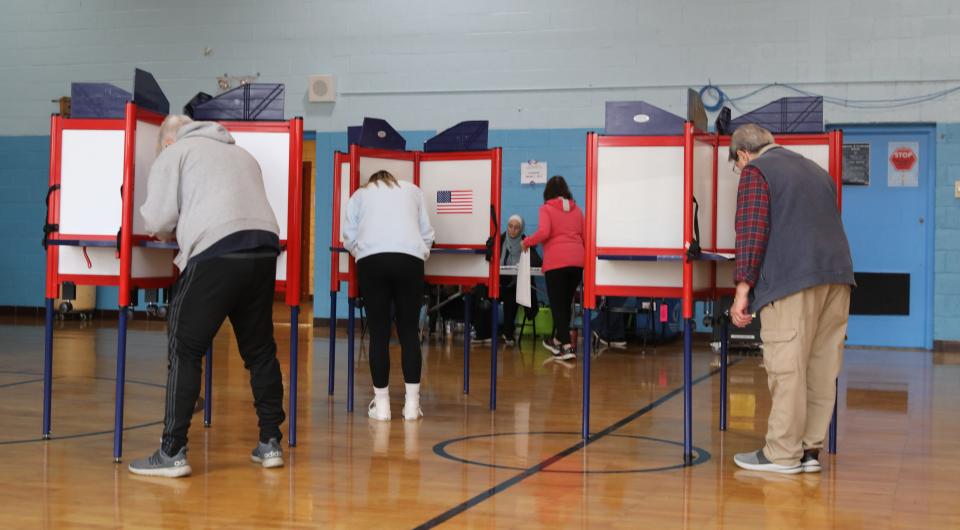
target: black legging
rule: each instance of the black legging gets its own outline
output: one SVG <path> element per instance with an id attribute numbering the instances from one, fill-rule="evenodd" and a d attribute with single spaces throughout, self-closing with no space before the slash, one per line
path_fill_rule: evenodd
<path id="1" fill-rule="evenodd" d="M 571 307 L 576 290 L 582 279 L 583 267 L 565 267 L 544 272 L 554 326 L 554 332 L 553 337 L 565 345 L 571 343 L 570 331 L 569 327 L 571 319 Z"/>
<path id="2" fill-rule="evenodd" d="M 390 366 L 389 344 L 392 319 L 391 308 L 395 309 L 398 336 L 400 341 L 403 374 L 405 383 L 420 383 L 422 361 L 419 337 L 419 315 L 423 300 L 424 278 L 424 261 L 410 255 L 399 253 L 381 253 L 365 257 L 357 261 L 359 288 L 366 309 L 368 326 L 370 333 L 369 360 L 374 387 L 381 388 L 388 386 Z"/>

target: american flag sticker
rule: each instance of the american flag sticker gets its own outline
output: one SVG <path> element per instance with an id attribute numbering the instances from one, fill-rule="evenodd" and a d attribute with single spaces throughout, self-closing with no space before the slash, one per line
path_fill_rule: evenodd
<path id="1" fill-rule="evenodd" d="M 472 190 L 442 190 L 437 192 L 437 214 L 472 214 L 473 208 L 473 194 Z"/>

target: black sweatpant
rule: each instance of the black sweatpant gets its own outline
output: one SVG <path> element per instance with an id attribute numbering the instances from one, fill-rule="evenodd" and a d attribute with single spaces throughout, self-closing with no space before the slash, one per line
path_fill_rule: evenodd
<path id="1" fill-rule="evenodd" d="M 284 421 L 282 376 L 276 356 L 276 346 L 273 335 L 272 309 L 275 286 L 276 256 L 272 255 L 236 253 L 204 260 L 191 260 L 176 282 L 168 315 L 169 360 L 162 448 L 167 455 L 175 455 L 187 442 L 187 435 L 201 385 L 201 361 L 225 318 L 230 318 L 244 365 L 250 373 L 250 382 L 260 429 L 260 441 L 265 442 L 272 438 L 281 439 L 280 424 Z"/>
<path id="2" fill-rule="evenodd" d="M 419 335 L 419 321 L 420 309 L 423 303 L 424 281 L 424 261 L 410 255 L 399 253 L 380 253 L 365 257 L 357 261 L 359 288 L 367 314 L 367 325 L 370 333 L 369 360 L 374 387 L 381 388 L 388 386 L 390 366 L 389 346 L 390 330 L 393 319 L 391 308 L 395 310 L 397 332 L 400 342 L 404 382 L 413 384 L 420 382 L 422 362 Z"/>
<path id="3" fill-rule="evenodd" d="M 570 323 L 572 315 L 572 303 L 577 288 L 582 280 L 583 267 L 565 267 L 544 272 L 554 326 L 553 337 L 565 345 L 571 343 L 570 330 Z"/>

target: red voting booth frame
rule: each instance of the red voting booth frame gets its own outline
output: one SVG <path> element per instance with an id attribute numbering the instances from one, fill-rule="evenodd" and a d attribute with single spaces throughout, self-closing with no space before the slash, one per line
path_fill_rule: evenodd
<path id="1" fill-rule="evenodd" d="M 341 282 L 348 282 L 347 344 L 347 392 L 346 407 L 349 412 L 354 409 L 355 351 L 355 319 L 356 299 L 359 295 L 355 261 L 351 255 L 347 271 L 340 269 L 340 254 L 345 252 L 341 237 L 341 202 L 344 163 L 350 163 L 350 196 L 360 187 L 360 157 L 407 161 L 413 162 L 413 183 L 420 186 L 420 162 L 489 160 L 491 164 L 491 202 L 493 219 L 499 220 L 501 208 L 502 162 L 502 148 L 477 151 L 447 152 L 398 151 L 369 148 L 351 145 L 349 153 L 334 152 L 331 264 L 329 342 L 328 395 L 334 395 L 334 384 L 336 343 L 336 304 Z M 498 235 L 499 226 L 490 221 L 489 235 L 493 240 L 493 250 L 487 276 L 449 276 L 427 275 L 425 281 L 432 284 L 459 286 L 465 289 L 478 285 L 485 285 L 493 302 L 490 401 L 491 410 L 496 408 L 497 340 L 497 320 L 500 272 L 499 267 L 500 243 Z M 431 250 L 431 254 L 485 254 L 486 243 L 472 242 L 435 244 Z M 464 340 L 464 394 L 469 393 L 470 339 Z M 470 294 L 465 294 L 465 338 L 470 336 Z"/>
<path id="2" fill-rule="evenodd" d="M 721 253 L 733 254 L 735 249 L 717 247 L 718 183 L 720 147 L 729 147 L 730 137 L 697 131 L 691 122 L 687 122 L 682 136 L 602 136 L 592 132 L 587 135 L 586 168 L 586 255 L 584 275 L 584 311 L 582 436 L 586 443 L 590 440 L 590 349 L 589 312 L 596 307 L 596 296 L 629 296 L 682 298 L 684 325 L 683 379 L 684 383 L 684 463 L 688 465 L 694 461 L 694 448 L 692 442 L 692 326 L 694 300 L 714 299 L 721 294 L 730 294 L 734 290 L 717 287 L 716 270 Z M 597 247 L 598 152 L 600 147 L 637 147 L 641 146 L 683 146 L 683 223 L 682 246 L 670 248 L 616 247 Z M 618 259 L 642 261 L 682 261 L 682 287 L 636 286 L 598 286 L 596 280 L 596 259 Z M 699 256 L 689 254 L 688 250 L 694 239 L 694 160 L 693 151 L 696 144 L 712 144 L 712 208 L 708 228 L 712 236 L 710 246 L 703 248 Z M 775 141 L 782 146 L 828 145 L 828 170 L 836 185 L 838 210 L 842 202 L 842 131 L 818 134 L 776 135 Z M 727 430 L 727 369 L 728 365 L 727 320 L 722 318 L 720 430 Z M 693 279 L 694 261 L 711 260 L 711 286 L 706 289 L 694 290 Z M 830 452 L 836 452 L 836 403 L 830 429 Z"/>
<path id="3" fill-rule="evenodd" d="M 133 247 L 141 247 L 176 250 L 175 244 L 162 243 L 146 236 L 133 234 L 136 136 L 137 121 L 159 126 L 166 116 L 139 107 L 131 101 L 126 105 L 124 119 L 73 119 L 55 115 L 51 117 L 50 169 L 47 214 L 45 305 L 46 309 L 43 398 L 43 439 L 51 439 L 53 304 L 62 283 L 71 282 L 78 285 L 117 286 L 119 314 L 115 400 L 114 443 L 114 460 L 119 463 L 122 453 L 122 442 L 128 309 L 134 290 L 168 288 L 176 280 L 177 272 L 172 263 L 170 277 L 132 278 Z M 64 130 L 112 130 L 124 132 L 123 148 L 122 203 L 119 237 L 100 234 L 83 234 L 61 233 L 56 228 L 60 221 L 63 134 Z M 288 444 L 296 446 L 298 325 L 302 272 L 302 176 L 301 172 L 303 125 L 302 117 L 287 121 L 257 122 L 219 122 L 232 132 L 272 132 L 290 135 L 289 160 L 287 239 L 280 242 L 287 255 L 285 279 L 276 282 L 276 289 L 285 293 L 285 301 L 291 310 L 291 342 L 289 386 Z M 59 246 L 100 247 L 117 248 L 119 263 L 119 275 L 86 275 L 61 273 L 59 269 Z M 205 399 L 204 424 L 210 426 L 212 410 L 212 350 L 208 350 L 204 372 Z"/>

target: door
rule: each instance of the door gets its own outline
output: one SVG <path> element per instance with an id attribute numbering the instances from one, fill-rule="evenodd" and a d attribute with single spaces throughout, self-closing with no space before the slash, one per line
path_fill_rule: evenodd
<path id="1" fill-rule="evenodd" d="M 853 292 L 847 344 L 892 347 L 932 348 L 934 200 L 935 174 L 935 126 L 893 124 L 889 125 L 843 125 L 845 153 L 844 180 L 869 175 L 869 182 L 861 185 L 845 184 L 843 188 L 843 221 L 850 244 L 859 287 Z"/>

